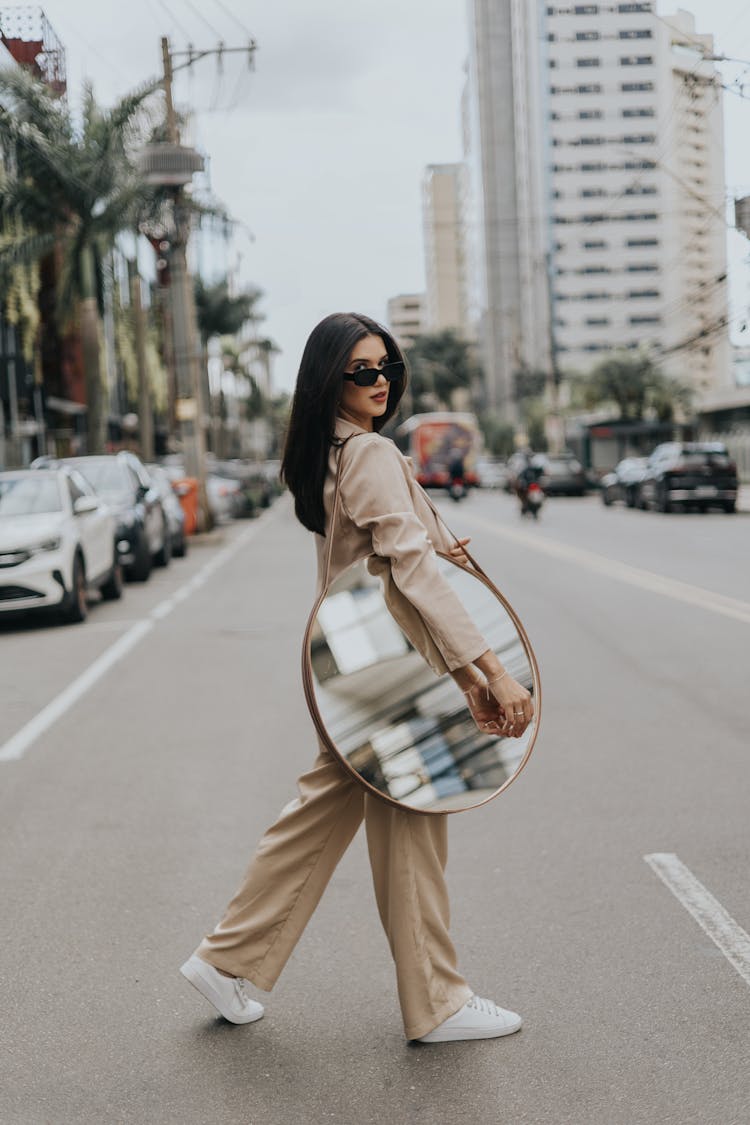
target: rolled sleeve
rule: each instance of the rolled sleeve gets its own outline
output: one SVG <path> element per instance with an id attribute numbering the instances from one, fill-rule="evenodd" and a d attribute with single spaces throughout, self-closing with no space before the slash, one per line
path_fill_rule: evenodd
<path id="1" fill-rule="evenodd" d="M 474 662 L 489 647 L 440 570 L 435 552 L 428 538 L 427 530 L 414 511 L 411 495 L 399 453 L 388 440 L 374 434 L 349 443 L 342 453 L 345 458 L 340 479 L 340 496 L 343 510 L 356 526 L 369 532 L 374 554 L 389 560 L 392 580 L 421 618 L 450 671 Z"/>

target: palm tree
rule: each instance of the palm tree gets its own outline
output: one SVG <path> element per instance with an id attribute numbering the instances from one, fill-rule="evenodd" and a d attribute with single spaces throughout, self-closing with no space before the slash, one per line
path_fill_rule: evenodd
<path id="1" fill-rule="evenodd" d="M 36 261 L 56 249 L 60 264 L 57 280 L 57 317 L 62 324 L 77 321 L 82 347 L 87 399 L 88 452 L 98 452 L 103 448 L 105 425 L 100 362 L 105 262 L 119 232 L 131 228 L 156 205 L 157 194 L 143 182 L 132 157 L 146 126 L 144 103 L 160 84 L 155 81 L 123 97 L 111 110 L 102 110 L 97 104 L 90 84 L 84 88 L 82 123 L 78 128 L 69 105 L 21 67 L 0 70 L 0 148 L 7 156 L 0 175 L 0 221 L 3 233 L 18 232 L 17 237 L 4 237 L 0 251 L 0 278 L 20 262 Z"/>

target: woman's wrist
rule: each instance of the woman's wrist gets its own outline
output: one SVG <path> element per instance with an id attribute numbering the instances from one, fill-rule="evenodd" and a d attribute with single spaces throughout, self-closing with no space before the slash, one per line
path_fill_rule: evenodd
<path id="1" fill-rule="evenodd" d="M 499 678 L 506 673 L 506 670 L 493 651 L 489 649 L 474 662 L 474 666 L 485 678 L 488 683 Z"/>

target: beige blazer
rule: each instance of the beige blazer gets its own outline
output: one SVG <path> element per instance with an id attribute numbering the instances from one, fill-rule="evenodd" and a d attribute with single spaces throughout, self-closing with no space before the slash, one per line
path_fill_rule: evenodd
<path id="1" fill-rule="evenodd" d="M 438 674 L 472 663 L 489 647 L 438 568 L 435 550 L 448 551 L 456 542 L 435 515 L 421 487 L 416 482 L 409 459 L 405 458 L 391 440 L 370 432 L 342 419 L 337 420 L 335 433 L 340 440 L 352 437 L 343 448 L 332 446 L 324 490 L 326 537 L 315 535 L 318 558 L 318 593 L 322 592 L 338 457 L 343 457 L 337 519 L 333 534 L 330 580 L 356 561 L 367 558 L 369 571 L 382 577 L 388 608 L 418 650 Z"/>

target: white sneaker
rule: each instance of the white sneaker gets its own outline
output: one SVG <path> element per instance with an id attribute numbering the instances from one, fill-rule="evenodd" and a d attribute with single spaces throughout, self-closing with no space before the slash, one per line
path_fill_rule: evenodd
<path id="1" fill-rule="evenodd" d="M 519 1030 L 522 1024 L 522 1018 L 516 1013 L 499 1007 L 489 1000 L 473 996 L 460 1010 L 417 1041 L 427 1043 L 489 1038 L 509 1035 Z"/>
<path id="2" fill-rule="evenodd" d="M 218 1011 L 226 1020 L 235 1024 L 246 1024 L 260 1019 L 264 1013 L 263 1005 L 248 996 L 245 990 L 246 981 L 242 978 L 225 977 L 211 965 L 194 954 L 180 968 L 181 973 Z"/>

